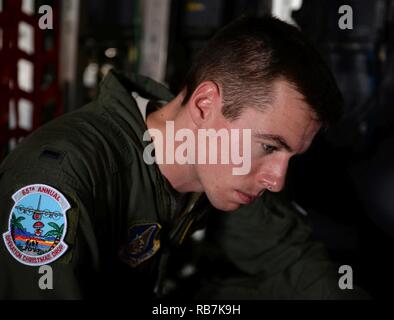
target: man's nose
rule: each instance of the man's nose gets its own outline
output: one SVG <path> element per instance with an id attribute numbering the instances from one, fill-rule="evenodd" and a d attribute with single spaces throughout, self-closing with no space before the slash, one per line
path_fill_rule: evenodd
<path id="1" fill-rule="evenodd" d="M 257 173 L 257 178 L 259 186 L 263 189 L 267 189 L 273 192 L 278 192 L 282 190 L 284 186 L 288 165 L 288 159 L 281 159 L 281 160 L 266 164 L 261 167 L 258 174 Z"/>

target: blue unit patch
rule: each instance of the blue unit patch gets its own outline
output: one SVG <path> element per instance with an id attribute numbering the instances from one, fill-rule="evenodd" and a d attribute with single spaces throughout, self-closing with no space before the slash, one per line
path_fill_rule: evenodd
<path id="1" fill-rule="evenodd" d="M 3 234 L 4 241 L 7 248 L 11 255 L 18 261 L 23 264 L 33 266 L 38 266 L 48 264 L 56 260 L 65 253 L 68 247 L 63 241 L 67 230 L 67 223 L 66 212 L 70 207 L 70 205 L 65 197 L 57 190 L 49 186 L 41 184 L 35 184 L 26 186 L 18 190 L 12 197 L 15 203 L 10 213 L 8 231 Z"/>
<path id="2" fill-rule="evenodd" d="M 148 259 L 156 253 L 160 247 L 160 240 L 158 240 L 158 234 L 161 228 L 160 224 L 154 223 L 148 224 L 138 224 L 133 226 L 129 229 L 128 238 L 129 239 L 127 245 L 123 249 L 121 253 L 122 259 L 131 266 L 135 267 L 144 261 Z"/>

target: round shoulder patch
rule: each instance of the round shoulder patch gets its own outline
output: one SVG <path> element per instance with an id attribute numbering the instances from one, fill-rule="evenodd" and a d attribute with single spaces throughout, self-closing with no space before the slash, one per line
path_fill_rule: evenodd
<path id="1" fill-rule="evenodd" d="M 38 266 L 48 264 L 56 260 L 66 252 L 68 246 L 63 242 L 67 229 L 67 223 L 66 212 L 70 207 L 70 205 L 65 197 L 57 190 L 49 186 L 41 184 L 35 184 L 26 186 L 20 189 L 13 194 L 12 198 L 15 202 L 10 213 L 9 219 L 8 230 L 3 236 L 6 246 L 11 255 L 18 261 L 23 264 L 33 266 Z"/>

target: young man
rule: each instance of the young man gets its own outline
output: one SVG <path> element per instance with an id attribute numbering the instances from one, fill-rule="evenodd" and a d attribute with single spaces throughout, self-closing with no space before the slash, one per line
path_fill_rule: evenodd
<path id="1" fill-rule="evenodd" d="M 233 211 L 241 206 L 248 207 L 267 190 L 276 192 L 282 189 L 289 160 L 294 155 L 304 152 L 321 126 L 332 123 L 339 115 L 341 98 L 331 74 L 318 55 L 297 29 L 271 17 L 239 19 L 219 32 L 198 56 L 187 77 L 184 90 L 175 97 L 164 87 L 136 74 L 128 78 L 113 71 L 103 80 L 98 99 L 79 110 L 52 121 L 29 136 L 5 159 L 0 168 L 0 223 L 3 239 L 0 248 L 0 298 L 55 298 L 112 297 L 129 292 L 130 296 L 138 298 L 150 296 L 159 290 L 169 251 L 180 244 L 213 207 L 222 211 Z M 237 147 L 249 166 L 239 174 L 233 174 L 241 163 L 234 161 L 226 162 L 220 149 L 197 143 L 196 161 L 179 161 L 185 150 L 192 152 L 192 148 L 178 149 L 182 144 L 182 139 L 168 139 L 170 129 L 176 133 L 187 128 L 189 142 L 210 129 L 230 134 L 230 154 Z M 51 290 L 45 289 L 38 268 L 43 265 L 51 266 Z M 212 152 L 218 154 L 219 162 L 206 160 Z M 147 128 L 153 140 L 147 139 Z M 153 156 L 157 162 L 149 164 Z"/>

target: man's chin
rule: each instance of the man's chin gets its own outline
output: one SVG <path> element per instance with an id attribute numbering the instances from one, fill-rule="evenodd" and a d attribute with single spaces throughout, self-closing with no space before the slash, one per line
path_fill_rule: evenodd
<path id="1" fill-rule="evenodd" d="M 226 202 L 228 203 L 214 204 L 213 205 L 214 207 L 219 210 L 225 212 L 229 212 L 237 210 L 241 205 L 241 204 L 233 202 Z"/>
<path id="2" fill-rule="evenodd" d="M 208 192 L 206 192 L 206 195 L 212 206 L 218 210 L 226 212 L 230 212 L 238 209 L 241 205 L 242 204 L 235 201 L 233 201 L 220 199 L 219 197 L 213 196 Z"/>

